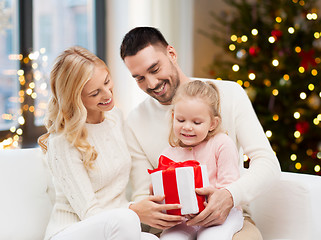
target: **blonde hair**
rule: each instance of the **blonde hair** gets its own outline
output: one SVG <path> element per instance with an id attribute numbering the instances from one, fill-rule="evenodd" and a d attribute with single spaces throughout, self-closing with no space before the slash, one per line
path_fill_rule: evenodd
<path id="1" fill-rule="evenodd" d="M 213 82 L 209 81 L 205 81 L 195 80 L 196 81 L 191 81 L 180 86 L 177 91 L 172 101 L 173 108 L 171 113 L 174 113 L 174 107 L 176 103 L 187 98 L 198 98 L 202 100 L 208 104 L 210 111 L 212 120 L 216 117 L 219 121 L 217 127 L 213 130 L 208 132 L 207 137 L 203 140 L 205 141 L 214 136 L 217 132 L 221 131 L 221 124 L 220 101 L 220 97 L 219 92 L 217 88 Z M 187 147 L 174 135 L 173 126 L 173 122 L 174 120 L 172 116 L 171 121 L 171 125 L 169 139 L 169 144 L 173 147 Z"/>
<path id="2" fill-rule="evenodd" d="M 84 164 L 87 169 L 91 168 L 93 163 L 97 157 L 97 153 L 93 146 L 91 146 L 87 140 L 88 133 L 85 127 L 87 116 L 87 111 L 81 99 L 81 94 L 85 85 L 92 76 L 95 66 L 102 64 L 106 66 L 107 71 L 110 72 L 104 62 L 95 55 L 86 49 L 81 47 L 75 46 L 67 49 L 58 56 L 50 74 L 50 82 L 52 95 L 48 103 L 48 108 L 45 120 L 45 125 L 48 132 L 39 138 L 38 142 L 44 151 L 46 151 L 49 134 L 54 133 L 60 133 L 65 135 L 67 140 L 75 147 L 77 148 L 82 155 Z"/>

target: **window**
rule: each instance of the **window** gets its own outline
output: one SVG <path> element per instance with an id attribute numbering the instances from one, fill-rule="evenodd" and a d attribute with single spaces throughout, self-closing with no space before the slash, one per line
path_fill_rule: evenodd
<path id="1" fill-rule="evenodd" d="M 18 96 L 20 85 L 18 79 L 17 72 L 20 66 L 17 54 L 19 50 L 18 40 L 17 5 L 16 1 L 5 0 L 7 1 L 0 1 L 0 104 L 0 131 L 7 130 L 18 125 L 18 118 L 21 113 L 20 111 L 20 106 Z"/>
<path id="2" fill-rule="evenodd" d="M 78 45 L 84 47 L 97 54 L 100 58 L 105 59 L 105 8 L 104 1 L 82 0 L 0 0 L 0 32 L 6 32 L 0 35 L 0 102 L 5 104 L 0 104 L 0 149 L 15 141 L 16 146 L 18 141 L 21 147 L 35 146 L 37 138 L 46 131 L 43 125 L 44 118 L 50 93 L 49 74 L 55 59 L 64 49 L 73 45 Z M 4 143 L 3 139 L 11 139 Z"/>
<path id="3" fill-rule="evenodd" d="M 81 0 L 67 0 L 69 1 L 61 0 L 33 0 L 33 38 L 34 62 L 36 63 L 33 67 L 36 98 L 35 99 L 35 125 L 38 126 L 43 125 L 43 122 L 50 89 L 49 88 L 49 74 L 55 58 L 66 48 L 73 45 L 79 45 L 88 49 L 93 52 L 96 52 L 95 38 L 94 17 L 95 15 L 94 10 L 93 1 Z"/>

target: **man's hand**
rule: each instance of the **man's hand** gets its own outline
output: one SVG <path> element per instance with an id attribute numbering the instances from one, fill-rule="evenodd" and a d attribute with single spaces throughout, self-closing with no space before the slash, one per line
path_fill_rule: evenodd
<path id="1" fill-rule="evenodd" d="M 170 215 L 163 212 L 163 211 L 173 209 L 180 209 L 182 205 L 176 204 L 159 204 L 159 202 L 163 201 L 165 197 L 163 196 L 150 196 L 136 203 L 131 204 L 129 208 L 134 211 L 140 217 L 141 222 L 153 227 L 160 229 L 166 229 L 174 226 L 181 223 L 185 218 L 181 216 L 174 215 Z"/>
<path id="2" fill-rule="evenodd" d="M 204 203 L 205 209 L 201 213 L 197 215 L 193 218 L 187 221 L 187 225 L 191 226 L 196 225 L 207 227 L 210 226 L 223 224 L 226 219 L 229 213 L 233 206 L 233 200 L 232 196 L 228 190 L 224 189 L 216 189 L 212 186 L 208 186 L 210 187 L 196 189 L 196 193 L 200 195 L 206 195 L 208 199 L 208 203 Z"/>

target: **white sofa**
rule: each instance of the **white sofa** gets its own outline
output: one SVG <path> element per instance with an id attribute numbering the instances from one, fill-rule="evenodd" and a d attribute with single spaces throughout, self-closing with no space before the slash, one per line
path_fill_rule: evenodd
<path id="1" fill-rule="evenodd" d="M 30 149 L 0 150 L 0 189 L 1 193 L 0 202 L 0 240 L 39 240 L 43 238 L 44 233 L 50 214 L 53 205 L 54 193 L 52 186 L 50 175 L 44 163 L 41 150 L 37 148 Z M 277 239 L 285 239 L 314 240 L 321 239 L 321 177 L 303 174 L 283 173 L 280 182 L 263 195 L 256 199 L 251 205 L 253 213 L 253 218 L 264 236 L 264 240 Z"/>

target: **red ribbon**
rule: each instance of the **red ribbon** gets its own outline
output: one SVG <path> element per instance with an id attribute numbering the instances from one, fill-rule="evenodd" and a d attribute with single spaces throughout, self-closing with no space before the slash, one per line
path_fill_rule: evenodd
<path id="1" fill-rule="evenodd" d="M 182 162 L 176 162 L 170 159 L 163 155 L 161 155 L 159 159 L 159 163 L 158 168 L 152 170 L 148 169 L 148 173 L 150 174 L 158 171 L 165 170 L 174 169 L 178 167 L 191 167 L 198 166 L 200 163 L 198 161 L 194 160 L 190 160 Z"/>
<path id="2" fill-rule="evenodd" d="M 202 172 L 200 167 L 196 167 L 198 168 L 194 168 L 195 184 L 195 188 L 203 188 L 203 185 Z M 204 203 L 206 200 L 205 196 L 196 194 L 196 196 L 198 204 L 199 212 L 203 211 L 205 208 Z"/>
<path id="3" fill-rule="evenodd" d="M 178 190 L 176 182 L 177 182 L 176 177 L 176 173 L 174 168 L 170 169 L 166 169 L 168 170 L 162 172 L 163 184 L 164 191 L 165 197 L 165 203 L 168 204 L 179 204 L 179 199 Z M 171 209 L 167 210 L 168 215 L 169 214 L 176 215 L 181 215 L 181 210 L 179 209 Z"/>

